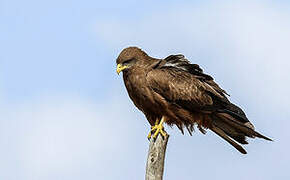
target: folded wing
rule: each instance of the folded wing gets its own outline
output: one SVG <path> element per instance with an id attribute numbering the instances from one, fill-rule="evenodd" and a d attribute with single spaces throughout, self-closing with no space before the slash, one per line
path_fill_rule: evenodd
<path id="1" fill-rule="evenodd" d="M 195 111 L 203 112 L 210 115 L 211 119 L 211 124 L 210 129 L 228 142 L 241 152 L 245 154 L 246 152 L 237 142 L 243 144 L 247 144 L 246 137 L 252 137 L 250 138 L 259 137 L 268 140 L 272 140 L 264 136 L 254 130 L 254 126 L 250 123 L 245 114 L 240 108 L 230 102 L 226 96 L 228 94 L 215 83 L 212 77 L 203 73 L 202 69 L 196 64 L 192 64 L 182 55 L 171 55 L 158 63 L 147 75 L 147 80 L 152 90 L 160 95 L 170 103 L 177 105 L 186 110 L 192 112 L 197 112 Z"/>

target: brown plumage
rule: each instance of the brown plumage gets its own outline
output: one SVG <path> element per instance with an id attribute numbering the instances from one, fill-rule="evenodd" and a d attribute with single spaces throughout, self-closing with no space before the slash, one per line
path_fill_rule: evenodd
<path id="1" fill-rule="evenodd" d="M 242 153 L 246 154 L 246 152 L 238 143 L 243 144 L 247 144 L 246 137 L 254 138 L 257 137 L 268 140 L 272 140 L 264 136 L 254 130 L 254 126 L 250 123 L 245 114 L 240 108 L 230 102 L 226 97 L 227 93 L 216 84 L 211 76 L 204 74 L 202 69 L 196 64 L 192 64 L 182 55 L 171 55 L 163 59 L 158 59 L 150 57 L 143 51 L 136 47 L 130 47 L 123 50 L 117 58 L 118 72 L 122 71 L 125 85 L 129 95 L 135 106 L 144 113 L 151 126 L 155 124 L 156 120 L 163 117 L 165 122 L 170 126 L 175 125 L 183 132 L 185 127 L 191 135 L 196 124 L 201 133 L 205 133 L 205 129 L 210 129 L 232 145 Z"/>

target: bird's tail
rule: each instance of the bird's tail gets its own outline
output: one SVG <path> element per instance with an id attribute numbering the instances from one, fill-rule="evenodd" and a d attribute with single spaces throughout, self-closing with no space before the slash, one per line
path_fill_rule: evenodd
<path id="1" fill-rule="evenodd" d="M 246 142 L 246 137 L 254 138 L 257 137 L 262 138 L 266 140 L 272 141 L 271 139 L 259 133 L 254 130 L 254 126 L 248 121 L 249 122 L 242 122 L 237 118 L 239 117 L 235 117 L 235 113 L 223 112 L 217 112 L 219 113 L 212 114 L 212 125 L 210 129 L 229 143 L 233 146 L 240 152 L 244 154 L 248 153 L 243 148 L 243 147 L 237 143 L 244 144 L 248 144 L 247 140 Z"/>

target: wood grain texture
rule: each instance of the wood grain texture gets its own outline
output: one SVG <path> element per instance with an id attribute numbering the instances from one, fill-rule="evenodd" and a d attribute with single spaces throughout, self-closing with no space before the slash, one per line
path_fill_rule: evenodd
<path id="1" fill-rule="evenodd" d="M 165 155 L 167 144 L 169 137 L 169 135 L 167 135 L 164 139 L 160 134 L 156 137 L 158 138 L 154 141 L 152 137 L 150 141 L 148 156 L 147 159 L 146 169 L 146 173 L 145 180 L 162 180 L 163 176 L 164 168 Z"/>

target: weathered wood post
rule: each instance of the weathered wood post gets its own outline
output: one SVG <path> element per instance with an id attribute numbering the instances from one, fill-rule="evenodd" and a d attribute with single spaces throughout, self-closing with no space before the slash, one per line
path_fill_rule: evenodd
<path id="1" fill-rule="evenodd" d="M 149 150 L 147 160 L 146 169 L 146 173 L 145 180 L 162 180 L 163 176 L 164 168 L 165 155 L 167 144 L 169 137 L 169 135 L 163 138 L 162 137 L 159 133 L 155 142 L 153 138 L 150 139 L 150 141 Z"/>

